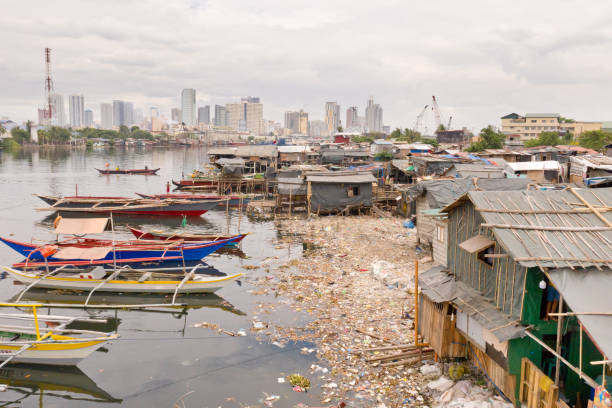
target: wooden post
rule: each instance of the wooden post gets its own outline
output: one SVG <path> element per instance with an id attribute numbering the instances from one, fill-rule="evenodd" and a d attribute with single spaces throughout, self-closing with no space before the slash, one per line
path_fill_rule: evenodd
<path id="1" fill-rule="evenodd" d="M 595 207 L 586 201 L 574 188 L 570 188 L 569 190 L 585 205 L 601 220 L 609 227 L 612 227 L 612 222 L 608 221 Z"/>
<path id="2" fill-rule="evenodd" d="M 292 188 L 290 185 L 289 202 L 289 217 L 291 217 L 292 207 Z"/>
<path id="3" fill-rule="evenodd" d="M 582 372 L 582 362 L 583 338 L 583 328 L 582 323 L 579 319 L 580 328 L 579 341 L 579 371 Z M 581 374 L 580 377 L 581 378 L 582 378 Z"/>
<path id="4" fill-rule="evenodd" d="M 559 356 L 561 352 L 561 330 L 562 326 L 563 316 L 557 316 L 557 329 L 556 348 L 556 352 Z M 559 387 L 560 371 L 560 361 L 558 355 L 556 359 L 555 380 L 555 385 Z M 561 294 L 559 300 L 558 312 L 561 314 L 563 306 L 563 297 Z"/>
<path id="5" fill-rule="evenodd" d="M 415 276 L 414 281 L 415 279 L 414 288 L 415 306 L 414 310 L 415 310 L 414 340 L 415 346 L 419 344 L 418 330 L 419 322 L 419 297 L 418 292 L 419 288 L 418 279 L 418 260 L 415 260 Z"/>
<path id="6" fill-rule="evenodd" d="M 307 183 L 307 199 L 308 213 L 308 217 L 310 217 L 311 207 L 311 196 L 312 194 L 311 183 L 309 180 Z"/>
<path id="7" fill-rule="evenodd" d="M 227 233 L 229 236 L 229 228 L 230 224 L 229 213 L 229 199 L 230 198 L 226 199 L 226 213 L 227 229 Z"/>

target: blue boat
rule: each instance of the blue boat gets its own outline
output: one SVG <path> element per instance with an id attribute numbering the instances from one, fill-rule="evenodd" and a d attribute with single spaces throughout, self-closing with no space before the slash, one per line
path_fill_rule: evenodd
<path id="1" fill-rule="evenodd" d="M 29 260 L 45 260 L 53 262 L 88 261 L 94 259 L 111 261 L 115 259 L 120 260 L 162 258 L 180 257 L 186 261 L 197 261 L 224 247 L 242 238 L 238 235 L 224 240 L 194 243 L 144 245 L 138 241 L 118 241 L 102 240 L 84 239 L 70 240 L 39 246 L 33 244 L 20 242 L 0 237 L 0 240 L 12 249 Z"/>

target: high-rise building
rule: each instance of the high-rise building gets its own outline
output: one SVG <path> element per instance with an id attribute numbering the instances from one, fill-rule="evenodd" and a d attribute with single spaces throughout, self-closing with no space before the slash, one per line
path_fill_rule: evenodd
<path id="1" fill-rule="evenodd" d="M 284 115 L 284 127 L 287 129 L 291 130 L 292 133 L 299 133 L 299 112 L 295 111 L 287 111 Z"/>
<path id="2" fill-rule="evenodd" d="M 182 120 L 182 114 L 181 109 L 177 108 L 172 108 L 171 111 L 171 120 L 177 122 L 181 122 Z"/>
<path id="3" fill-rule="evenodd" d="M 324 137 L 329 136 L 329 132 L 328 127 L 326 121 L 320 120 L 312 120 L 309 124 L 309 136 L 316 137 Z"/>
<path id="4" fill-rule="evenodd" d="M 83 118 L 83 122 L 82 126 L 85 127 L 93 127 L 93 111 L 89 109 L 85 110 L 84 109 Z"/>
<path id="5" fill-rule="evenodd" d="M 298 130 L 299 134 L 300 134 L 305 136 L 309 134 L 309 126 L 308 113 L 303 111 L 304 110 L 300 110 L 299 115 L 299 126 Z"/>
<path id="6" fill-rule="evenodd" d="M 186 126 L 197 126 L 196 109 L 196 93 L 195 89 L 188 88 L 182 90 L 181 95 L 181 99 L 182 121 Z"/>
<path id="7" fill-rule="evenodd" d="M 69 120 L 70 126 L 75 128 L 79 128 L 83 126 L 84 106 L 84 97 L 81 95 L 69 95 Z"/>
<path id="8" fill-rule="evenodd" d="M 125 124 L 125 103 L 120 100 L 113 100 L 113 108 L 112 123 L 113 127 L 117 128 Z"/>
<path id="9" fill-rule="evenodd" d="M 335 102 L 326 102 L 325 107 L 325 121 L 327 125 L 328 131 L 331 134 L 336 131 L 340 124 L 339 116 L 340 112 L 340 106 Z"/>
<path id="10" fill-rule="evenodd" d="M 223 127 L 228 126 L 227 117 L 227 112 L 225 107 L 220 105 L 215 105 L 215 110 L 214 125 Z"/>
<path id="11" fill-rule="evenodd" d="M 258 97 L 248 97 L 246 98 L 242 98 L 241 102 L 229 104 L 226 105 L 227 117 L 227 124 L 230 128 L 241 131 L 247 131 L 257 135 L 262 134 L 263 130 L 261 127 L 263 116 L 263 105 Z"/>
<path id="12" fill-rule="evenodd" d="M 156 107 L 150 107 L 150 118 L 159 117 L 159 109 Z"/>
<path id="13" fill-rule="evenodd" d="M 366 119 L 366 128 L 368 132 L 382 132 L 383 122 L 383 112 L 382 108 L 379 104 L 375 104 L 371 96 L 367 103 L 365 121 Z"/>
<path id="14" fill-rule="evenodd" d="M 207 105 L 206 106 L 198 108 L 198 121 L 197 119 L 198 124 L 201 123 L 207 124 L 210 123 L 210 107 L 211 106 Z"/>
<path id="15" fill-rule="evenodd" d="M 101 103 L 100 106 L 100 125 L 102 129 L 112 129 L 113 125 L 113 106 L 109 103 Z"/>
<path id="16" fill-rule="evenodd" d="M 63 97 L 62 95 L 55 93 L 51 95 L 52 103 L 55 108 L 55 113 L 53 116 L 53 120 L 51 121 L 51 125 L 61 127 L 65 126 L 66 122 L 65 107 Z"/>
<path id="17" fill-rule="evenodd" d="M 352 106 L 347 109 L 346 114 L 346 120 L 345 124 L 347 129 L 352 128 L 357 128 L 358 126 L 358 109 L 356 106 Z"/>
<path id="18" fill-rule="evenodd" d="M 134 112 L 134 108 L 133 103 L 129 102 L 125 102 L 124 105 L 124 121 L 123 125 L 130 126 L 132 126 L 135 122 Z"/>

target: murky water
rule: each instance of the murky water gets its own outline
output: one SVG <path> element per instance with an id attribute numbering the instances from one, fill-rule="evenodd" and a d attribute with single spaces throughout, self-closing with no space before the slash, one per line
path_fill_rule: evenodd
<path id="1" fill-rule="evenodd" d="M 195 296 L 187 300 L 193 307 L 182 310 L 163 308 L 142 311 L 112 310 L 81 311 L 72 309 L 46 308 L 40 312 L 61 315 L 91 315 L 110 318 L 121 337 L 72 368 L 14 365 L 0 369 L 0 383 L 9 384 L 9 388 L 0 394 L 0 407 L 81 407 L 113 404 L 132 407 L 172 407 L 181 396 L 186 407 L 214 407 L 263 406 L 264 393 L 282 397 L 274 406 L 288 407 L 300 402 L 317 405 L 316 384 L 308 394 L 293 392 L 288 384 L 278 384 L 277 378 L 295 372 L 306 373 L 314 358 L 299 351 L 305 345 L 289 343 L 283 348 L 258 340 L 250 330 L 257 304 L 274 301 L 277 306 L 272 314 L 257 316 L 263 321 L 296 325 L 306 318 L 290 311 L 273 298 L 249 293 L 252 288 L 247 277 L 241 281 L 242 285 L 233 284 L 217 292 L 217 296 Z M 119 195 L 134 196 L 134 192 L 161 193 L 170 179 L 177 179 L 206 163 L 205 149 L 120 149 L 116 150 L 76 151 L 52 150 L 0 154 L 0 234 L 21 241 L 53 239 L 49 213 L 34 210 L 46 206 L 33 193 L 71 195 L 78 189 L 80 195 Z M 278 257 L 279 261 L 301 253 L 301 247 L 276 248 L 273 242 L 277 235 L 273 223 L 253 222 L 231 210 L 228 224 L 225 211 L 221 209 L 189 221 L 187 229 L 204 232 L 234 232 L 252 232 L 241 244 L 246 258 L 230 255 L 212 255 L 206 258 L 208 264 L 224 273 L 245 272 L 253 278 L 265 274 L 263 269 L 244 271 L 242 265 L 258 265 L 268 257 Z M 180 218 L 122 217 L 116 220 L 117 238 L 131 239 L 127 225 L 145 228 L 179 228 Z M 94 168 L 103 168 L 106 162 L 112 167 L 133 168 L 161 168 L 158 176 L 99 176 Z M 218 334 L 210 329 L 192 327 L 199 322 L 210 322 L 231 331 L 246 329 L 248 337 L 234 337 Z M 169 302 L 168 298 L 150 297 L 146 300 L 107 295 L 101 300 L 107 303 L 152 303 Z M 0 301 L 10 301 L 22 288 L 8 278 L 0 281 Z M 28 298 L 57 302 L 75 301 L 70 295 L 35 291 Z M 12 264 L 21 258 L 5 246 L 0 246 L 1 264 Z"/>

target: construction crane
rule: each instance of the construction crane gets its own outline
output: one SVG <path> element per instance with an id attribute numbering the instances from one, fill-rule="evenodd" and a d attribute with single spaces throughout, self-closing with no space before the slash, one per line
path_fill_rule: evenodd
<path id="1" fill-rule="evenodd" d="M 451 130 L 451 125 L 453 117 L 451 115 L 449 118 L 448 124 L 446 128 L 446 130 Z"/>
<path id="2" fill-rule="evenodd" d="M 424 107 L 418 116 L 417 116 L 413 131 L 418 132 L 419 132 L 422 122 L 423 117 L 427 110 L 429 106 L 430 105 L 425 105 Z"/>
<path id="3" fill-rule="evenodd" d="M 438 106 L 437 101 L 435 96 L 432 96 L 432 109 L 434 113 L 435 117 L 436 125 L 436 130 L 439 129 L 442 124 L 441 114 Z"/>
<path id="4" fill-rule="evenodd" d="M 51 48 L 45 48 L 45 64 L 46 68 L 45 87 L 45 92 L 46 106 L 44 109 L 44 118 L 49 125 L 53 124 L 53 118 L 57 116 L 54 95 L 54 85 L 51 72 Z"/>

